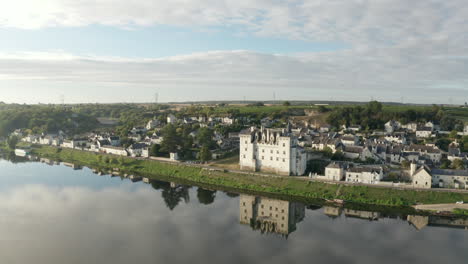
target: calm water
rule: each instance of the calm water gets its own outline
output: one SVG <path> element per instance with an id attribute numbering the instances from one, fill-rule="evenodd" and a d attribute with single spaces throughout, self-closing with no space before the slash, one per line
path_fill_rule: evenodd
<path id="1" fill-rule="evenodd" d="M 277 263 L 468 263 L 468 233 L 462 220 L 405 216 L 384 216 L 379 213 L 303 205 L 298 203 L 245 195 L 230 194 L 163 182 L 142 183 L 107 175 L 99 176 L 87 168 L 77 170 L 61 165 L 51 166 L 40 162 L 14 163 L 0 159 L 0 263 L 12 264 L 19 263 L 68 263 Z"/>

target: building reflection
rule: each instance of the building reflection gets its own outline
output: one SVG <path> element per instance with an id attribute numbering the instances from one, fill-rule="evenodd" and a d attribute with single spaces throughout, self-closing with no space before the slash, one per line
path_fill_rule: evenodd
<path id="1" fill-rule="evenodd" d="M 468 218 L 461 218 L 442 216 L 437 216 L 433 215 L 429 216 L 411 215 L 408 215 L 407 221 L 418 230 L 420 230 L 428 226 L 433 227 L 439 227 L 458 228 L 468 230 Z"/>
<path id="2" fill-rule="evenodd" d="M 305 206 L 300 203 L 285 201 L 276 199 L 240 194 L 240 224 L 250 225 L 255 230 L 259 230 L 263 233 L 277 233 L 286 236 L 295 231 L 297 223 L 301 222 L 305 217 Z"/>

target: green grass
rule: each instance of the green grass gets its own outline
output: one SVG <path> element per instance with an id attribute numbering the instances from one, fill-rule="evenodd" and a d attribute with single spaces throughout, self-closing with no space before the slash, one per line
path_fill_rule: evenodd
<path id="1" fill-rule="evenodd" d="M 468 211 L 467 209 L 455 208 L 453 211 L 453 213 L 457 215 L 468 216 Z"/>
<path id="2" fill-rule="evenodd" d="M 425 204 L 444 203 L 451 203 L 461 200 L 468 200 L 468 194 L 443 192 L 403 190 L 357 186 L 342 186 L 338 195 L 336 195 L 338 188 L 342 185 L 308 181 L 292 177 L 263 177 L 251 174 L 226 173 L 222 171 L 211 171 L 196 167 L 146 160 L 138 160 L 130 158 L 121 158 L 113 156 L 107 156 L 113 161 L 109 163 L 103 162 L 105 155 L 82 151 L 64 149 L 60 151 L 56 148 L 43 146 L 38 146 L 33 150 L 37 155 L 70 162 L 89 167 L 104 169 L 120 168 L 123 172 L 136 174 L 155 179 L 173 181 L 184 181 L 189 183 L 223 187 L 242 191 L 278 195 L 303 199 L 343 199 L 351 202 L 380 205 L 405 206 L 421 203 Z"/>

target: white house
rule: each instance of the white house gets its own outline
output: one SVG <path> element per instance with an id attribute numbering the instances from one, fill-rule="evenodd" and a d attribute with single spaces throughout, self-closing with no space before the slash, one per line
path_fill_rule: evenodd
<path id="1" fill-rule="evenodd" d="M 127 149 L 128 154 L 133 157 L 149 157 L 148 153 L 149 153 L 148 149 L 148 145 L 147 145 L 143 143 L 134 143 L 128 148 Z M 145 155 L 142 154 L 146 153 L 145 154 Z"/>
<path id="2" fill-rule="evenodd" d="M 111 146 L 120 146 L 121 140 L 120 142 L 120 137 L 116 136 L 109 136 L 107 139 L 109 142 Z"/>
<path id="3" fill-rule="evenodd" d="M 418 188 L 431 188 L 432 186 L 432 176 L 429 168 L 423 165 L 418 169 L 417 170 L 417 165 L 415 163 L 411 163 L 410 168 L 410 174 L 412 181 L 412 183 L 413 187 Z"/>
<path id="4" fill-rule="evenodd" d="M 159 125 L 159 120 L 155 119 L 148 121 L 147 126 L 146 124 L 146 129 L 149 130 L 153 129 Z"/>
<path id="5" fill-rule="evenodd" d="M 401 123 L 397 121 L 391 120 L 384 124 L 386 133 L 391 134 L 397 130 L 401 128 Z"/>
<path id="6" fill-rule="evenodd" d="M 430 127 L 418 127 L 416 131 L 416 137 L 421 138 L 427 138 L 431 137 L 433 129 Z"/>
<path id="7" fill-rule="evenodd" d="M 349 135 L 344 135 L 341 139 L 341 143 L 346 146 L 353 146 L 358 144 L 358 137 L 355 136 L 355 135 L 347 134 Z"/>
<path id="8" fill-rule="evenodd" d="M 346 171 L 346 182 L 358 183 L 371 184 L 375 184 L 380 182 L 383 178 L 383 172 L 382 168 L 359 167 L 354 167 L 356 168 L 351 168 Z"/>
<path id="9" fill-rule="evenodd" d="M 177 123 L 177 119 L 173 114 L 169 114 L 167 117 L 167 123 L 169 124 L 173 124 Z"/>
<path id="10" fill-rule="evenodd" d="M 302 175 L 305 173 L 307 161 L 307 154 L 297 143 L 297 138 L 290 133 L 290 129 L 271 129 L 250 127 L 252 128 L 245 130 L 240 133 L 240 165 L 241 169 L 257 171 L 263 171 L 272 172 L 283 175 Z"/>
<path id="11" fill-rule="evenodd" d="M 346 173 L 346 169 L 347 167 L 345 163 L 331 162 L 325 169 L 325 179 L 333 181 L 341 181 L 345 179 Z"/>
<path id="12" fill-rule="evenodd" d="M 416 131 L 418 126 L 417 127 L 417 123 L 411 122 L 412 123 L 408 123 L 401 126 L 402 128 L 408 130 L 406 131 L 414 132 Z"/>
<path id="13" fill-rule="evenodd" d="M 100 151 L 104 152 L 104 153 L 123 156 L 128 156 L 128 154 L 126 150 L 124 148 L 111 146 L 107 145 L 108 146 L 102 146 L 100 149 Z"/>

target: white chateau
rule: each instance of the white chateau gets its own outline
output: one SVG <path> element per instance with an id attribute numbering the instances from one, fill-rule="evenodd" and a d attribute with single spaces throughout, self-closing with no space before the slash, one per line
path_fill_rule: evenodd
<path id="1" fill-rule="evenodd" d="M 250 129 L 245 130 L 240 133 L 240 168 L 244 170 L 271 172 L 282 175 L 294 175 L 299 176 L 304 174 L 306 170 L 307 160 L 307 154 L 297 143 L 297 138 L 291 132 L 289 127 L 285 129 L 272 129 L 251 127 Z"/>

